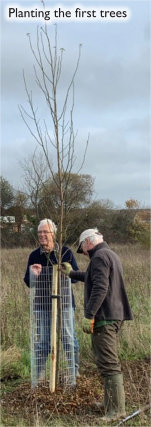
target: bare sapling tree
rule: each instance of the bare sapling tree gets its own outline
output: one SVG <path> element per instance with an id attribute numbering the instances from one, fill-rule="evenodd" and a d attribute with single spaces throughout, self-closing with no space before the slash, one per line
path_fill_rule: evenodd
<path id="1" fill-rule="evenodd" d="M 49 121 L 49 127 L 45 118 L 41 120 L 38 115 L 38 109 L 34 104 L 32 91 L 28 89 L 24 71 L 23 77 L 30 113 L 22 106 L 19 107 L 23 119 L 32 136 L 41 147 L 45 156 L 49 171 L 59 192 L 60 202 L 60 213 L 58 219 L 59 253 L 58 258 L 58 263 L 60 266 L 61 260 L 62 236 L 63 232 L 62 228 L 63 224 L 64 206 L 64 200 L 70 179 L 70 175 L 76 162 L 75 147 L 75 143 L 77 132 L 75 135 L 73 124 L 74 96 L 74 84 L 79 64 L 81 52 L 81 44 L 79 50 L 76 66 L 65 94 L 61 108 L 58 100 L 59 96 L 59 84 L 61 76 L 64 49 L 62 47 L 58 54 L 57 37 L 57 28 L 55 24 L 55 47 L 51 42 L 48 34 L 47 25 L 45 27 L 37 28 L 36 50 L 33 46 L 30 34 L 28 34 L 30 47 L 35 60 L 34 71 L 35 80 L 43 96 L 48 109 Z M 57 166 L 57 172 L 54 168 L 50 159 L 50 146 L 55 153 Z M 88 143 L 87 139 L 82 160 L 77 172 L 78 173 L 81 171 L 85 158 Z M 70 106 L 68 105 L 70 101 Z"/>
<path id="2" fill-rule="evenodd" d="M 67 191 L 71 173 L 76 161 L 75 148 L 75 144 L 77 133 L 74 132 L 73 118 L 75 90 L 74 88 L 76 75 L 78 70 L 81 53 L 81 45 L 79 45 L 78 55 L 74 70 L 69 83 L 67 86 L 63 101 L 60 102 L 60 84 L 63 89 L 63 81 L 61 82 L 64 52 L 64 48 L 58 49 L 58 44 L 57 25 L 54 26 L 54 40 L 51 40 L 48 33 L 47 24 L 42 27 L 37 27 L 36 42 L 36 47 L 34 47 L 30 33 L 28 35 L 30 48 L 34 59 L 34 77 L 37 85 L 44 100 L 45 105 L 47 108 L 47 118 L 41 119 L 38 109 L 34 102 L 32 90 L 29 90 L 24 71 L 23 76 L 25 89 L 29 106 L 28 112 L 23 106 L 19 107 L 21 115 L 32 136 L 43 151 L 48 167 L 51 176 L 58 190 L 60 201 L 58 223 L 58 241 L 59 245 L 58 260 L 58 294 L 61 294 L 61 277 L 60 272 L 62 245 L 63 228 L 64 206 L 65 194 Z M 88 142 L 88 138 L 85 145 L 82 161 L 77 171 L 78 174 L 81 171 L 85 158 Z M 52 163 L 52 151 L 53 153 L 53 166 Z M 58 313 L 61 311 L 61 303 Z M 55 170 L 55 164 L 57 165 Z"/>

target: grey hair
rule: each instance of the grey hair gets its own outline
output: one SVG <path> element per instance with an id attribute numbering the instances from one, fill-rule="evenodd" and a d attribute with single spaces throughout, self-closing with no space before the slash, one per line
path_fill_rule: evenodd
<path id="1" fill-rule="evenodd" d="M 55 236 L 57 232 L 57 227 L 53 221 L 49 219 L 45 218 L 46 219 L 41 220 L 38 226 L 38 231 L 40 227 L 47 224 L 48 225 L 50 226 Z"/>

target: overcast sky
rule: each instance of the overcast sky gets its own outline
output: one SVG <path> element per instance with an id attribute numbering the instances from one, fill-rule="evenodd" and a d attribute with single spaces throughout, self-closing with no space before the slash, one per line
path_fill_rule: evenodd
<path id="1" fill-rule="evenodd" d="M 88 133 L 90 137 L 86 160 L 81 173 L 91 174 L 95 179 L 95 199 L 110 199 L 117 207 L 123 207 L 125 201 L 131 198 L 139 200 L 143 206 L 150 206 L 149 175 L 150 170 L 149 139 L 149 100 L 150 56 L 149 52 L 150 42 L 149 28 L 150 16 L 150 0 L 112 1 L 77 1 L 55 2 L 46 0 L 46 9 L 51 11 L 58 8 L 58 3 L 64 10 L 73 11 L 79 6 L 81 10 L 95 10 L 97 15 L 92 19 L 56 19 L 58 27 L 58 44 L 65 49 L 61 85 L 58 99 L 60 103 L 75 66 L 78 53 L 78 45 L 82 43 L 82 51 L 80 63 L 76 78 L 75 91 L 74 128 L 78 131 L 76 151 L 78 162 L 82 155 Z M 41 118 L 48 118 L 48 112 L 38 88 L 34 83 L 33 65 L 34 61 L 29 47 L 28 32 L 35 41 L 37 24 L 43 25 L 46 21 L 51 38 L 54 33 L 54 26 L 52 21 L 24 20 L 17 18 L 13 20 L 5 18 L 9 7 L 21 10 L 42 9 L 41 1 L 1 0 L 1 37 L 2 41 L 1 50 L 1 95 L 2 100 L 1 123 L 2 157 L 1 174 L 16 188 L 22 189 L 23 177 L 23 171 L 20 165 L 20 161 L 32 154 L 36 146 L 35 140 L 31 136 L 20 115 L 18 105 L 22 105 L 27 109 L 27 99 L 23 82 L 22 70 L 24 69 L 29 86 L 32 90 L 36 106 L 40 109 Z M 99 10 L 110 10 L 127 10 L 129 19 L 99 19 Z"/>

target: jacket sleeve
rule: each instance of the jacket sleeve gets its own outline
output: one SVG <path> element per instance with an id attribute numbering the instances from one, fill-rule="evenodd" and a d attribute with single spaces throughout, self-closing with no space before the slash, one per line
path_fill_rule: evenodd
<path id="1" fill-rule="evenodd" d="M 100 308 L 105 298 L 108 291 L 109 285 L 109 281 L 110 267 L 107 261 L 99 257 L 95 257 L 95 258 L 92 262 L 90 274 L 91 276 L 91 292 L 89 300 L 86 306 L 85 315 L 88 318 L 96 317 L 95 316 L 97 312 Z"/>
<path id="2" fill-rule="evenodd" d="M 29 288 L 30 286 L 30 269 L 29 271 L 30 265 L 34 264 L 34 261 L 32 259 L 32 254 L 30 254 L 28 261 L 26 270 L 24 278 L 24 281 Z"/>
<path id="3" fill-rule="evenodd" d="M 85 280 L 85 272 L 82 272 L 78 270 L 79 271 L 71 271 L 70 276 L 72 283 L 74 279 L 74 281 L 79 281 L 84 282 Z"/>

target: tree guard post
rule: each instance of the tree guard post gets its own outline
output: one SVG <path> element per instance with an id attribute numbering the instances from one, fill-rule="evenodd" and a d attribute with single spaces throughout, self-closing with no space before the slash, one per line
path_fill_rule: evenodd
<path id="1" fill-rule="evenodd" d="M 55 391 L 56 379 L 56 335 L 57 315 L 57 294 L 58 274 L 58 268 L 57 264 L 55 265 L 53 265 L 53 269 L 52 286 L 52 305 L 51 324 L 51 355 L 50 374 L 50 391 L 53 392 Z"/>
<path id="2" fill-rule="evenodd" d="M 41 387 L 44 384 L 49 384 L 50 392 L 54 392 L 57 384 L 60 384 L 64 387 L 76 386 L 75 365 L 74 336 L 73 323 L 72 293 L 71 290 L 71 279 L 62 274 L 60 278 L 60 289 L 58 289 L 58 264 L 51 266 L 43 266 L 41 272 L 38 276 L 34 274 L 31 269 L 30 274 L 30 325 L 31 347 L 31 382 L 33 389 L 37 386 Z M 57 346 L 58 336 L 59 338 L 59 351 Z M 60 356 L 58 354 L 60 350 Z"/>

